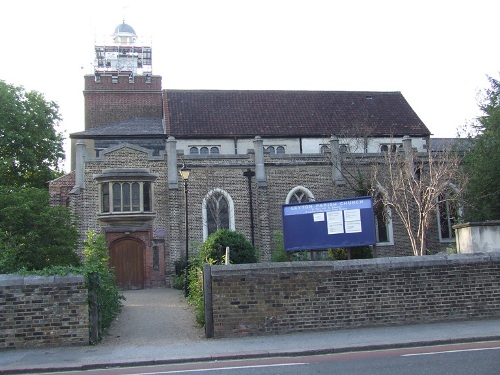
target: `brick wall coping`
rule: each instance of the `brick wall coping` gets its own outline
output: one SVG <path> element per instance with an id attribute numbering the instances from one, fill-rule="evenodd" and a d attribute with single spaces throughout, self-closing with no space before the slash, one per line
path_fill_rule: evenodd
<path id="1" fill-rule="evenodd" d="M 283 271 L 288 272 L 310 272 L 315 269 L 319 272 L 328 270 L 333 271 L 342 271 L 385 270 L 397 268 L 406 268 L 433 267 L 449 265 L 459 265 L 483 263 L 500 263 L 500 252 L 496 253 L 490 253 L 454 254 L 443 254 L 424 256 L 388 257 L 383 258 L 333 261 L 314 261 L 242 264 L 230 265 L 231 266 L 219 265 L 211 266 L 211 272 L 212 276 L 217 276 L 217 274 L 231 275 L 233 273 L 237 275 L 246 270 L 253 274 L 258 273 L 266 273 Z"/>
<path id="2" fill-rule="evenodd" d="M 34 285 L 58 284 L 75 283 L 83 283 L 85 279 L 83 275 L 76 275 L 72 274 L 64 276 L 54 275 L 56 276 L 34 276 L 36 275 L 25 276 L 14 274 L 0 274 L 0 286 Z"/>

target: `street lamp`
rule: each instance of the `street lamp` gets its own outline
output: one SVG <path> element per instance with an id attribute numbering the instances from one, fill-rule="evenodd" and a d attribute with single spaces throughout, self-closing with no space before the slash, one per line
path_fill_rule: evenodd
<path id="1" fill-rule="evenodd" d="M 254 234 L 254 227 L 253 214 L 252 193 L 252 185 L 251 180 L 254 175 L 255 177 L 255 172 L 250 169 L 247 169 L 243 174 L 248 180 L 249 201 L 250 220 L 251 230 L 251 237 L 252 245 L 255 245 Z"/>
<path id="2" fill-rule="evenodd" d="M 185 296 L 187 296 L 189 291 L 188 286 L 188 181 L 191 169 L 186 167 L 184 163 L 182 167 L 179 171 L 180 175 L 184 182 L 185 207 L 185 255 L 186 263 L 185 268 L 184 291 Z"/>

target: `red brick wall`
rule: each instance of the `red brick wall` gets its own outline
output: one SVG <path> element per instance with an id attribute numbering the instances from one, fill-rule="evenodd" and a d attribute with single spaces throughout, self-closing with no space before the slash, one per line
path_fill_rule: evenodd
<path id="1" fill-rule="evenodd" d="M 95 128 L 99 126 L 112 124 L 121 121 L 137 117 L 152 117 L 163 118 L 162 101 L 161 80 L 161 76 L 153 76 L 151 83 L 146 83 L 145 76 L 136 76 L 133 83 L 129 83 L 128 76 L 118 76 L 118 83 L 111 83 L 111 76 L 102 76 L 100 83 L 95 82 L 95 76 L 85 76 L 85 88 L 84 92 L 85 106 L 85 129 Z"/>

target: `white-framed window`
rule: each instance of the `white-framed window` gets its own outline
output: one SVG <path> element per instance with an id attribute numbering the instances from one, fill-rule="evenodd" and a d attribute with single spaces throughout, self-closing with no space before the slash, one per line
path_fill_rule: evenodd
<path id="1" fill-rule="evenodd" d="M 395 152 L 398 150 L 403 148 L 403 145 L 401 144 L 392 143 L 390 144 L 381 144 L 380 147 L 380 151 L 384 153 L 390 152 L 388 151 Z"/>
<path id="2" fill-rule="evenodd" d="M 302 186 L 298 186 L 289 191 L 285 201 L 286 204 L 291 204 L 298 203 L 315 201 L 315 200 L 314 196 L 310 190 Z"/>
<path id="3" fill-rule="evenodd" d="M 220 146 L 190 146 L 189 149 L 189 154 L 192 155 L 216 155 L 220 153 Z"/>
<path id="4" fill-rule="evenodd" d="M 206 240 L 210 234 L 220 229 L 227 228 L 235 231 L 234 203 L 230 195 L 225 191 L 217 187 L 208 193 L 203 200 L 202 205 L 203 231 L 203 239 Z"/>
<path id="5" fill-rule="evenodd" d="M 285 154 L 285 147 L 281 145 L 269 145 L 271 146 L 266 146 L 265 145 L 264 150 L 270 154 Z"/>
<path id="6" fill-rule="evenodd" d="M 350 148 L 348 144 L 340 144 L 339 147 L 339 152 L 342 153 L 348 153 L 350 152 Z M 323 144 L 321 145 L 320 146 L 320 153 L 325 154 L 323 153 L 330 152 L 330 145 L 328 144 Z"/>
<path id="7" fill-rule="evenodd" d="M 374 198 L 374 202 L 373 206 L 374 210 L 376 235 L 377 246 L 394 245 L 393 229 L 392 218 L 392 214 L 390 208 L 385 205 L 383 201 L 381 193 L 377 193 Z"/>

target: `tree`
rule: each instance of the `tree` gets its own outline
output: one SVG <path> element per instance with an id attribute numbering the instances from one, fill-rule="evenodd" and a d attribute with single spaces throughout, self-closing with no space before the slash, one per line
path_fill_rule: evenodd
<path id="1" fill-rule="evenodd" d="M 469 177 L 469 182 L 465 194 L 467 205 L 465 209 L 465 220 L 472 221 L 499 220 L 500 216 L 500 94 L 500 81 L 489 76 L 490 88 L 485 90 L 479 102 L 480 109 L 483 113 L 471 126 L 472 133 L 467 141 L 471 143 L 471 150 L 466 154 L 463 164 L 464 171 Z"/>
<path id="2" fill-rule="evenodd" d="M 427 249 L 426 244 L 427 232 L 439 206 L 446 202 L 458 202 L 461 196 L 461 190 L 456 183 L 465 181 L 460 177 L 459 166 L 461 158 L 459 154 L 450 150 L 444 151 L 438 155 L 430 151 L 424 156 L 413 155 L 413 150 L 404 151 L 397 149 L 393 152 L 388 152 L 385 157 L 385 161 L 374 167 L 373 180 L 373 187 L 380 192 L 379 196 L 383 205 L 390 208 L 401 220 L 408 234 L 414 255 L 425 255 Z"/>
<path id="3" fill-rule="evenodd" d="M 45 100 L 43 95 L 35 91 L 26 92 L 23 87 L 17 87 L 0 80 L 0 184 L 6 186 L 18 186 L 45 187 L 47 181 L 51 180 L 58 176 L 60 162 L 64 159 L 62 134 L 55 130 L 61 118 L 58 112 L 58 107 L 56 103 Z"/>
<path id="4" fill-rule="evenodd" d="M 45 189 L 29 188 L 17 190 L 0 186 L 0 272 L 14 272 L 21 269 L 38 270 L 51 266 L 79 265 L 80 260 L 75 251 L 78 241 L 78 233 L 72 222 L 70 214 L 66 207 L 49 207 L 49 194 Z"/>

